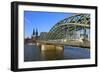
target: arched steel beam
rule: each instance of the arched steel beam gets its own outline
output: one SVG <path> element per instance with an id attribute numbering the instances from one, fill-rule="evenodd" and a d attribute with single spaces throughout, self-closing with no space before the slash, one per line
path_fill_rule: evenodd
<path id="1" fill-rule="evenodd" d="M 78 15 L 75 15 L 68 18 L 66 18 L 57 23 L 55 26 L 53 26 L 53 28 L 51 28 L 51 30 L 49 31 L 49 33 L 47 37 L 48 38 L 48 36 L 50 36 L 53 30 L 55 29 L 56 26 L 58 26 L 58 25 L 62 25 L 62 23 L 66 23 L 67 22 L 67 23 L 69 22 L 74 24 L 76 24 L 76 23 L 81 23 L 82 25 L 85 25 L 85 24 L 82 24 L 82 23 L 86 23 L 86 25 L 90 25 L 88 23 L 90 23 L 89 19 L 90 20 L 90 15 L 89 14 L 78 14 Z M 86 26 L 83 26 L 86 27 Z M 69 21 L 67 22 L 67 21 Z M 84 21 L 85 20 L 85 21 Z M 74 22 L 74 23 L 73 22 Z"/>
<path id="2" fill-rule="evenodd" d="M 68 24 L 63 24 L 55 27 L 51 32 L 48 38 L 52 35 L 55 35 L 56 34 L 57 36 L 57 31 L 65 27 L 71 27 L 71 28 L 74 27 L 74 28 L 75 29 L 71 29 L 69 28 L 70 29 L 67 28 L 68 31 L 71 30 L 77 29 L 75 27 L 78 27 L 76 26 L 81 27 L 90 28 L 90 26 L 88 25 L 80 24 L 70 23 Z M 54 33 L 55 34 L 53 34 L 53 33 Z"/>

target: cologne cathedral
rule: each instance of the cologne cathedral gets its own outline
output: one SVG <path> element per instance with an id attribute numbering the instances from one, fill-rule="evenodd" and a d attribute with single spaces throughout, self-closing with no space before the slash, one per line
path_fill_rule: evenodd
<path id="1" fill-rule="evenodd" d="M 38 40 L 38 30 L 36 29 L 37 30 L 33 29 L 33 33 L 32 34 L 31 39 L 34 41 Z"/>

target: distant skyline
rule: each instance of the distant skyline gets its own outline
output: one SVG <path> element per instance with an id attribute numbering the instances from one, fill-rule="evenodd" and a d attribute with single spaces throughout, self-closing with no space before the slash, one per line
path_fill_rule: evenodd
<path id="1" fill-rule="evenodd" d="M 40 35 L 40 32 L 49 32 L 50 29 L 58 22 L 63 19 L 73 15 L 75 13 L 69 13 L 55 12 L 44 12 L 30 11 L 24 11 L 24 36 L 25 38 L 30 37 L 31 37 L 31 36 L 34 28 L 36 30 L 37 29 Z"/>

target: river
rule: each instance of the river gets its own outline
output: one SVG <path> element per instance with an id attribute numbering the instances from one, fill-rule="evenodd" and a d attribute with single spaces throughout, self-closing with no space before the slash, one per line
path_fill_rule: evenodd
<path id="1" fill-rule="evenodd" d="M 55 50 L 54 50 L 40 51 L 42 50 L 35 45 L 24 45 L 24 60 L 25 62 L 34 61 L 38 61 L 53 60 L 61 60 L 76 59 L 86 59 L 90 58 L 90 49 L 88 48 L 82 48 L 76 47 L 66 46 L 65 44 L 63 51 Z"/>

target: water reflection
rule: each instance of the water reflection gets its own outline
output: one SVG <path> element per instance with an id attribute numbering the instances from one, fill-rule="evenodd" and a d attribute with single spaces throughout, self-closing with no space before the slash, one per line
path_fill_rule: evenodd
<path id="1" fill-rule="evenodd" d="M 45 50 L 41 51 L 41 58 L 44 60 L 54 60 L 63 59 L 63 50 L 59 50 L 58 48 L 58 50 L 55 48 L 51 50 L 49 49 L 50 50 Z"/>
<path id="2" fill-rule="evenodd" d="M 57 48 L 52 49 L 42 50 L 38 47 L 34 45 L 24 45 L 24 60 L 25 62 L 32 61 L 37 61 L 52 60 L 56 60 L 71 59 L 85 59 L 90 58 L 90 49 L 74 47 L 66 46 L 62 49 L 55 49 Z"/>

